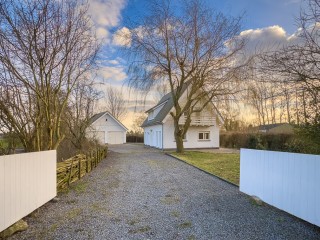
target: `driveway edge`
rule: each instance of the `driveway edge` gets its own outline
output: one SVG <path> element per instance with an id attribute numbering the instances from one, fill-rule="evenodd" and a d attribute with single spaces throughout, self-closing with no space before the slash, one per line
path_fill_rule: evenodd
<path id="1" fill-rule="evenodd" d="M 179 158 L 174 156 L 169 153 L 165 153 L 165 155 L 169 156 L 188 165 L 193 167 L 205 173 L 221 180 L 235 187 L 239 188 L 239 185 L 236 184 L 229 181 L 214 174 L 202 169 L 187 162 Z"/>

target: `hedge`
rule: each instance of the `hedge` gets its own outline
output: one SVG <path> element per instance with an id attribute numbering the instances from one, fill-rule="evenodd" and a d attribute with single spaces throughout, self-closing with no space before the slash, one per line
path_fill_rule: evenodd
<path id="1" fill-rule="evenodd" d="M 224 133 L 220 135 L 220 146 L 228 148 L 237 148 L 262 149 L 278 151 L 287 151 L 289 146 L 292 142 L 294 138 L 294 134 L 269 134 L 247 133 Z"/>

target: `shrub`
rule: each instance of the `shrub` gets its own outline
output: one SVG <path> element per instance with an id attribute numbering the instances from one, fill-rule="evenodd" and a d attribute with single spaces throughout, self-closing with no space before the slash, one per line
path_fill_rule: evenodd
<path id="1" fill-rule="evenodd" d="M 69 138 L 65 138 L 59 146 L 57 150 L 57 158 L 58 162 L 59 162 L 72 157 L 78 154 L 88 152 L 93 149 L 95 149 L 99 147 L 103 147 L 96 141 L 94 141 L 86 139 L 83 140 L 81 145 L 82 147 L 82 149 L 80 149 L 76 148 Z"/>
<path id="2" fill-rule="evenodd" d="M 220 135 L 220 144 L 222 147 L 237 148 L 263 149 L 268 150 L 283 151 L 287 151 L 289 142 L 293 139 L 293 134 L 274 134 L 252 133 L 226 133 Z"/>

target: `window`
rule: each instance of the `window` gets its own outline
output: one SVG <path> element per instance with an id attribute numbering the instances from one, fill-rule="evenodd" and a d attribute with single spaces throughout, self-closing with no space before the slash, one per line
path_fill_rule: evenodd
<path id="1" fill-rule="evenodd" d="M 199 132 L 198 139 L 201 140 L 210 140 L 210 132 Z"/>

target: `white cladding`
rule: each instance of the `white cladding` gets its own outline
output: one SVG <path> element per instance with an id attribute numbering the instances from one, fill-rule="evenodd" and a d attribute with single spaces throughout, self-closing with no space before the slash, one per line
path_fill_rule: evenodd
<path id="1" fill-rule="evenodd" d="M 88 129 L 87 134 L 88 137 L 91 137 L 96 139 L 102 143 L 117 144 L 125 143 L 126 141 L 126 130 L 123 126 L 107 113 L 94 122 L 92 124 Z"/>
<path id="2" fill-rule="evenodd" d="M 186 137 L 184 141 L 184 148 L 219 148 L 219 127 L 217 126 L 216 115 L 213 109 L 212 110 L 212 105 L 208 106 L 200 112 L 193 113 L 191 117 L 192 120 L 201 119 L 207 117 L 207 121 L 202 124 L 200 120 L 200 122 L 192 123 L 188 130 Z M 168 112 L 168 114 L 163 121 L 162 124 L 160 124 L 144 127 L 144 141 L 145 145 L 146 145 L 162 149 L 172 149 L 176 148 L 176 144 L 174 136 L 174 125 L 172 117 Z M 150 111 L 148 119 L 153 119 L 160 111 L 165 104 L 162 104 Z M 209 139 L 199 139 L 199 132 L 204 133 L 209 133 Z M 184 99 L 186 92 L 185 92 L 181 99 Z M 181 120 L 183 121 L 184 117 L 182 115 Z M 185 100 L 181 100 L 182 103 Z M 208 120 L 210 122 L 208 125 Z"/>
<path id="3" fill-rule="evenodd" d="M 190 126 L 186 135 L 186 139 L 184 141 L 184 148 L 218 148 L 219 146 L 219 128 L 215 126 L 209 126 L 205 127 L 205 126 L 201 127 L 197 126 Z M 163 127 L 164 131 L 164 136 L 163 134 L 164 141 L 163 143 L 164 149 L 169 149 L 176 148 L 176 143 L 174 137 L 174 127 L 172 118 L 171 117 L 164 123 Z M 203 140 L 199 139 L 199 132 L 209 132 L 209 140 Z"/>
<path id="4" fill-rule="evenodd" d="M 32 212 L 53 198 L 57 195 L 56 186 L 56 150 L 46 151 L 0 156 L 0 232 Z"/>
<path id="5" fill-rule="evenodd" d="M 151 146 L 154 147 L 161 149 L 163 148 L 163 132 L 162 125 L 152 125 L 154 126 L 146 127 L 144 129 L 144 141 L 145 145 Z"/>
<path id="6" fill-rule="evenodd" d="M 320 163 L 320 155 L 314 155 L 270 151 L 245 149 L 241 149 L 240 156 L 240 191 L 250 195 L 255 195 L 267 203 L 316 225 L 320 226 Z"/>

